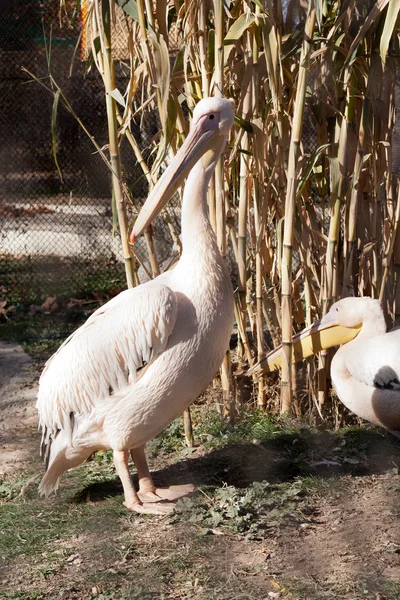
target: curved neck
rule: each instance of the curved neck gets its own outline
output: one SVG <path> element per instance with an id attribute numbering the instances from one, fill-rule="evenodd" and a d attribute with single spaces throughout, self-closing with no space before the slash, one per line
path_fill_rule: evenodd
<path id="1" fill-rule="evenodd" d="M 213 230 L 208 216 L 207 197 L 207 189 L 220 153 L 217 153 L 217 155 L 210 165 L 203 166 L 204 157 L 197 162 L 191 171 L 187 179 L 184 191 L 182 205 L 182 258 L 198 259 L 204 250 L 209 255 L 216 253 L 220 255 L 215 234 Z"/>
<path id="2" fill-rule="evenodd" d="M 362 327 L 360 332 L 354 340 L 358 340 L 361 338 L 370 338 L 378 336 L 386 333 L 387 329 L 385 319 L 382 311 L 376 312 L 375 313 L 366 318 L 362 322 Z"/>

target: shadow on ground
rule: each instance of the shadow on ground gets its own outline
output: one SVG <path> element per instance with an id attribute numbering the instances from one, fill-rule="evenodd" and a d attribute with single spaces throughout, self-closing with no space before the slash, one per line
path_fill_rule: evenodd
<path id="1" fill-rule="evenodd" d="M 203 485 L 219 486 L 226 484 L 241 488 L 246 487 L 257 481 L 265 481 L 272 483 L 291 481 L 299 477 L 333 478 L 348 475 L 355 477 L 391 472 L 396 473 L 400 463 L 400 441 L 389 434 L 375 430 L 356 428 L 338 434 L 325 431 L 311 432 L 305 429 L 299 434 L 278 434 L 272 439 L 261 442 L 234 444 L 206 452 L 200 448 L 189 457 L 152 473 L 158 487 L 188 483 Z M 123 493 L 119 479 L 116 477 L 109 480 L 89 485 L 73 497 L 72 502 L 85 502 L 89 494 L 92 502 Z M 196 456 L 197 452 L 202 452 L 202 456 Z"/>

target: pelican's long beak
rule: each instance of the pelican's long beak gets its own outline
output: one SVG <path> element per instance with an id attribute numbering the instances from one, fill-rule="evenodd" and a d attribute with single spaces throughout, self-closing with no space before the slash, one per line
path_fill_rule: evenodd
<path id="1" fill-rule="evenodd" d="M 335 317 L 331 313 L 327 313 L 323 318 L 293 337 L 293 348 L 292 363 L 298 362 L 329 348 L 349 342 L 357 336 L 361 329 L 361 324 L 350 328 L 340 325 Z M 271 352 L 248 371 L 249 375 L 272 372 L 282 367 L 282 345 Z"/>
<path id="2" fill-rule="evenodd" d="M 200 159 L 202 155 L 213 147 L 214 140 L 218 133 L 213 130 L 206 130 L 202 129 L 201 124 L 193 124 L 185 141 L 172 161 L 160 178 L 147 199 L 141 210 L 132 230 L 130 238 L 130 243 L 134 243 L 135 239 L 142 233 L 163 208 L 182 183 L 196 162 Z"/>

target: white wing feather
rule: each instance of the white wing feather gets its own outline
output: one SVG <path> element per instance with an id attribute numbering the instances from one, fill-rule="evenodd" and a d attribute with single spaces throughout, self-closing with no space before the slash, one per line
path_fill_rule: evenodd
<path id="1" fill-rule="evenodd" d="M 358 344 L 349 344 L 349 349 L 345 359 L 347 368 L 353 377 L 369 386 L 394 388 L 399 387 L 400 377 L 400 329 L 396 329 L 388 333 L 367 339 L 359 340 Z"/>
<path id="2" fill-rule="evenodd" d="M 77 415 L 89 415 L 96 403 L 129 385 L 134 385 L 137 372 L 144 364 L 152 361 L 163 352 L 167 345 L 168 339 L 174 328 L 177 316 L 177 299 L 174 292 L 164 285 L 152 281 L 137 287 L 123 292 L 93 313 L 83 326 L 71 335 L 48 361 L 40 379 L 37 407 L 46 445 L 50 435 L 54 435 L 58 429 L 65 429 L 71 435 L 71 413 Z"/>

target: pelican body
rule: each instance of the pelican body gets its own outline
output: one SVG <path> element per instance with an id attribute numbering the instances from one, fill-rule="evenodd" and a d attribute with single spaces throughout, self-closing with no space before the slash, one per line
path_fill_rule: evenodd
<path id="1" fill-rule="evenodd" d="M 346 298 L 335 303 L 321 322 L 321 327 L 337 323 L 350 328 L 355 326 L 357 322 L 362 325 L 358 334 L 352 341 L 341 346 L 334 355 L 331 365 L 331 377 L 339 398 L 347 408 L 360 417 L 373 423 L 391 430 L 400 430 L 400 329 L 386 332 L 386 325 L 382 309 L 378 300 L 366 297 L 364 298 Z"/>
<path id="2" fill-rule="evenodd" d="M 123 484 L 126 507 L 139 512 L 167 512 L 171 508 L 158 504 L 159 500 L 174 499 L 187 491 L 179 489 L 156 490 L 147 466 L 143 446 L 184 411 L 205 389 L 217 372 L 229 345 L 233 322 L 233 293 L 229 274 L 220 252 L 208 217 L 206 195 L 208 185 L 216 164 L 224 149 L 234 118 L 232 104 L 224 99 L 210 98 L 200 102 L 195 108 L 191 130 L 185 142 L 149 196 L 135 224 L 131 237 L 132 243 L 155 217 L 188 174 L 182 205 L 182 255 L 175 268 L 140 286 L 123 292 L 100 308 L 68 339 L 48 362 L 41 376 L 37 406 L 42 430 L 42 445 L 48 460 L 48 467 L 40 485 L 40 491 L 47 495 L 57 488 L 60 478 L 65 471 L 80 464 L 98 449 L 113 449 L 116 468 Z M 128 469 L 129 450 L 138 470 L 139 494 L 135 491 Z"/>
<path id="3" fill-rule="evenodd" d="M 335 354 L 331 364 L 331 377 L 339 398 L 348 409 L 365 420 L 393 431 L 400 431 L 400 328 L 386 333 L 386 324 L 379 301 L 368 297 L 362 298 L 346 298 L 334 303 L 324 318 L 294 337 L 294 362 L 325 349 L 342 344 Z M 282 356 L 281 348 L 278 348 L 252 368 L 253 372 L 267 372 L 279 368 Z"/>

